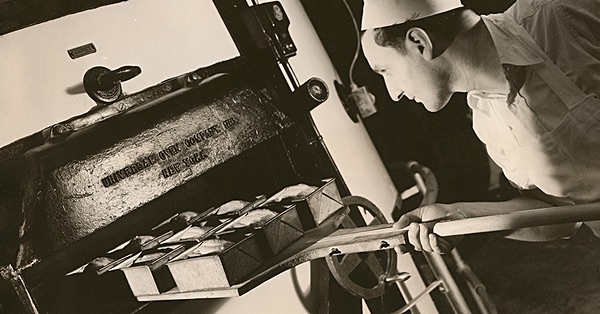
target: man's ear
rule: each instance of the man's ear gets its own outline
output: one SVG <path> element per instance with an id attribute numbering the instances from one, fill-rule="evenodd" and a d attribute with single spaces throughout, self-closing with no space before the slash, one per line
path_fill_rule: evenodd
<path id="1" fill-rule="evenodd" d="M 433 52 L 433 43 L 430 37 L 425 30 L 417 27 L 413 27 L 408 30 L 406 34 L 406 45 L 408 49 L 412 49 L 416 52 L 422 57 L 426 60 L 432 60 L 434 55 Z"/>

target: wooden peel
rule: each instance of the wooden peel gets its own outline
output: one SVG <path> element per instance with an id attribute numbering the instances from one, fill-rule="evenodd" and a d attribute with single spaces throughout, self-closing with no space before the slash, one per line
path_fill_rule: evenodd
<path id="1" fill-rule="evenodd" d="M 514 230 L 524 228 L 587 221 L 600 220 L 600 203 L 583 204 L 525 210 L 511 213 L 478 217 L 449 221 L 442 221 L 435 224 L 432 231 L 436 234 L 445 237 L 481 233 Z M 333 233 L 315 242 L 334 245 L 343 239 L 342 243 L 349 239 L 353 241 L 371 241 L 392 236 L 401 236 L 407 232 L 407 228 L 394 228 L 392 223 L 342 230 Z M 400 241 L 402 245 L 404 241 Z"/>
<path id="2" fill-rule="evenodd" d="M 441 222 L 436 224 L 433 229 L 433 232 L 441 236 L 451 236 L 490 232 L 494 232 L 549 225 L 580 222 L 587 221 L 600 220 L 600 203 L 590 203 L 588 204 L 582 204 L 526 210 L 511 213 L 471 218 L 461 220 Z"/>
<path id="3" fill-rule="evenodd" d="M 315 228 L 306 232 L 304 236 L 280 253 L 272 260 L 264 265 L 247 281 L 233 286 L 214 289 L 183 292 L 176 289 L 156 295 L 149 295 L 137 296 L 138 301 L 178 300 L 187 299 L 231 297 L 241 296 L 264 282 L 286 270 L 308 261 L 329 256 L 344 254 L 375 251 L 385 249 L 389 249 L 399 245 L 406 244 L 405 240 L 406 228 L 400 229 L 394 228 L 392 224 L 373 225 L 359 228 L 339 229 L 334 225 L 337 217 L 334 215 Z M 504 214 L 451 221 L 437 222 L 432 231 L 441 236 L 454 236 L 478 233 L 503 231 L 530 227 L 586 221 L 600 220 L 600 203 L 585 204 L 535 209 Z M 337 214 L 344 213 L 341 208 Z"/>

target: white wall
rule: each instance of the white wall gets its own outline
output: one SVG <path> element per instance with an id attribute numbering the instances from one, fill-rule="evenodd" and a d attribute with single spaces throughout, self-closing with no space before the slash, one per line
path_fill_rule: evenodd
<path id="1" fill-rule="evenodd" d="M 81 84 L 83 76 L 87 69 L 99 65 L 114 69 L 124 65 L 139 65 L 142 69 L 142 75 L 123 83 L 124 93 L 133 93 L 169 78 L 220 61 L 232 58 L 239 54 L 212 2 L 204 0 L 180 0 L 169 2 L 154 0 L 130 0 L 124 2 L 67 16 L 0 36 L 0 147 L 51 125 L 87 111 L 96 104 L 85 93 Z M 68 55 L 67 50 L 91 42 L 97 47 L 97 53 L 73 60 Z"/>

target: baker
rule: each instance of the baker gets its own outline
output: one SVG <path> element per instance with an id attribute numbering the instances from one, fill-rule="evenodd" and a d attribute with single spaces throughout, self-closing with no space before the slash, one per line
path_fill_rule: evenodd
<path id="1" fill-rule="evenodd" d="M 434 221 L 459 219 L 538 208 L 600 201 L 600 97 L 600 2 L 596 0 L 519 0 L 503 13 L 481 16 L 462 6 L 460 0 L 365 0 L 362 23 L 363 34 L 362 39 L 363 52 L 372 69 L 383 77 L 391 98 L 395 100 L 405 97 L 422 103 L 428 111 L 435 112 L 445 107 L 454 92 L 465 92 L 472 115 L 474 131 L 485 145 L 488 153 L 512 184 L 521 191 L 521 196 L 506 202 L 437 204 L 419 208 L 402 216 L 394 225 L 399 228 L 408 227 L 408 236 L 415 249 L 440 253 L 448 252 L 455 246 L 456 239 L 439 237 L 431 232 Z M 522 229 L 512 232 L 508 237 L 519 240 L 540 241 L 570 237 L 583 223 L 578 223 Z M 600 237 L 600 222 L 584 222 Z"/>

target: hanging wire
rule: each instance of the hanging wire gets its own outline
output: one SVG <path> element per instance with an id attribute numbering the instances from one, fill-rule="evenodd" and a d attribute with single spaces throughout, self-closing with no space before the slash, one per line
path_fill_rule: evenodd
<path id="1" fill-rule="evenodd" d="M 357 61 L 360 50 L 360 35 L 357 23 L 352 11 L 347 1 L 348 0 L 342 0 L 351 18 L 355 32 L 356 40 L 356 49 L 351 63 L 349 68 L 348 79 L 349 77 L 350 87 L 353 89 L 357 87 L 357 86 L 354 81 L 353 78 L 354 67 L 356 62 Z"/>

